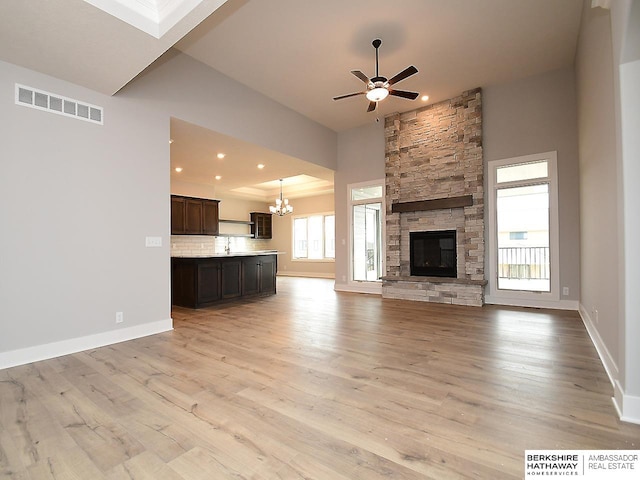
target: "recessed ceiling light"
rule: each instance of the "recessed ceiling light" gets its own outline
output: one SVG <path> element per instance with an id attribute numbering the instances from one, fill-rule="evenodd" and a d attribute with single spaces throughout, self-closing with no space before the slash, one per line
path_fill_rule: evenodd
<path id="1" fill-rule="evenodd" d="M 266 166 L 263 164 L 258 164 L 257 167 L 258 169 L 262 169 Z"/>
<path id="2" fill-rule="evenodd" d="M 183 168 L 181 167 L 177 167 L 176 166 L 175 171 L 179 173 L 182 172 Z"/>
<path id="3" fill-rule="evenodd" d="M 422 101 L 427 101 L 429 100 L 429 96 L 427 95 L 423 95 L 421 98 Z"/>
<path id="4" fill-rule="evenodd" d="M 217 156 L 218 159 L 222 159 L 225 158 L 226 155 L 223 153 L 218 153 Z"/>
<path id="5" fill-rule="evenodd" d="M 217 175 L 215 177 L 216 180 L 220 180 L 222 177 L 223 176 Z"/>

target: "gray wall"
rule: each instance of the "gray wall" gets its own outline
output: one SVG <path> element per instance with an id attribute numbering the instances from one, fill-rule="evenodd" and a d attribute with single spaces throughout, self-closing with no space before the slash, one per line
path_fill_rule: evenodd
<path id="1" fill-rule="evenodd" d="M 342 132 L 338 136 L 338 168 L 334 177 L 335 183 L 334 187 L 336 220 L 336 253 L 335 270 L 336 288 L 341 289 L 348 283 L 349 277 L 348 252 L 349 244 L 349 232 L 347 202 L 347 185 L 355 183 L 384 179 L 385 171 L 384 119 L 381 119 L 377 124 L 373 118 L 372 123 L 361 127 Z"/>
<path id="2" fill-rule="evenodd" d="M 256 92 L 184 54 L 171 50 L 131 83 L 118 93 L 119 97 L 141 100 L 141 104 L 150 104 L 163 113 L 212 130 L 331 169 L 336 169 L 336 149 L 337 133 Z"/>
<path id="3" fill-rule="evenodd" d="M 110 97 L 0 61 L 0 130 L 2 137 L 0 188 L 0 304 L 2 308 L 0 327 L 0 353 L 170 319 L 169 274 L 169 150 L 168 146 L 169 120 L 129 99 Z M 14 99 L 14 83 L 19 83 L 104 107 L 104 126 L 16 105 Z M 162 248 L 145 248 L 146 235 L 164 237 Z M 124 323 L 115 326 L 115 311 L 124 311 Z"/>
<path id="4" fill-rule="evenodd" d="M 580 297 L 580 235 L 578 153 L 575 78 L 573 69 L 563 69 L 527 78 L 506 84 L 483 87 L 483 144 L 485 165 L 490 161 L 550 151 L 557 151 L 559 204 L 560 287 L 569 286 L 570 295 L 562 299 L 577 301 Z M 487 285 L 486 295 L 492 293 Z M 487 179 L 485 166 L 485 187 Z"/>
<path id="5" fill-rule="evenodd" d="M 577 79 L 580 166 L 581 206 L 581 307 L 597 330 L 612 359 L 620 358 L 619 342 L 620 316 L 618 294 L 621 288 L 619 280 L 618 258 L 620 254 L 619 222 L 618 213 L 621 207 L 618 195 L 618 170 L 616 156 L 616 143 L 614 81 L 610 17 L 606 9 L 586 7 L 583 12 L 583 22 L 578 47 L 576 67 Z"/>
<path id="6" fill-rule="evenodd" d="M 637 214 L 637 206 L 640 202 L 640 167 L 638 161 L 640 157 L 640 96 L 637 91 L 640 80 L 640 55 L 637 40 L 640 36 L 640 0 L 620 0 L 612 3 L 610 11 L 599 8 L 591 9 L 588 0 L 584 5 L 576 63 L 578 90 L 582 209 L 581 213 L 584 233 L 591 239 L 582 249 L 583 288 L 580 311 L 614 385 L 614 399 L 623 419 L 640 424 L 640 352 L 637 342 L 640 337 L 640 256 L 637 246 L 640 233 L 640 218 Z M 613 248 L 616 256 L 610 258 L 608 251 Z"/>
<path id="7" fill-rule="evenodd" d="M 144 326 L 163 320 L 170 325 L 169 144 L 169 120 L 172 116 L 330 168 L 336 168 L 337 134 L 249 89 L 182 54 L 170 53 L 112 98 L 17 66 L 0 62 L 0 130 L 3 136 L 2 173 L 0 180 L 0 217 L 4 230 L 0 240 L 0 302 L 3 318 L 0 328 L 0 363 L 17 351 L 47 351 L 54 356 L 57 348 L 41 349 L 44 343 L 67 341 L 67 350 L 89 348 L 95 334 L 116 332 L 127 327 Z M 20 83 L 105 107 L 105 125 L 101 126 L 14 105 L 14 83 Z M 162 248 L 144 248 L 146 235 L 163 237 Z M 115 311 L 124 311 L 125 323 L 115 325 Z M 83 338 L 84 344 L 70 341 Z"/>

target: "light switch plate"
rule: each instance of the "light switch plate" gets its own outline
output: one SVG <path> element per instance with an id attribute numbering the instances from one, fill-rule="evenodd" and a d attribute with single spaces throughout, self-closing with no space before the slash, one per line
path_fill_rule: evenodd
<path id="1" fill-rule="evenodd" d="M 161 247 L 162 245 L 162 237 L 152 236 L 147 236 L 145 239 L 145 246 L 148 247 Z"/>

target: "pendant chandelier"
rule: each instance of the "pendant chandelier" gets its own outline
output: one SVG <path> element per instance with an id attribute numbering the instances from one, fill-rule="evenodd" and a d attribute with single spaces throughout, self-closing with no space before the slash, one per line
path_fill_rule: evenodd
<path id="1" fill-rule="evenodd" d="M 283 179 L 280 179 L 280 197 L 275 200 L 275 206 L 270 206 L 269 208 L 271 213 L 280 216 L 284 216 L 293 212 L 293 207 L 289 204 L 288 199 L 283 199 L 283 193 L 282 189 Z"/>

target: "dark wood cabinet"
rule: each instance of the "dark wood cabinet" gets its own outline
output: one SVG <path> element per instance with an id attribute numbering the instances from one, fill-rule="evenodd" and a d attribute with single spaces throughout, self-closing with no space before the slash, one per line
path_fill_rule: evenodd
<path id="1" fill-rule="evenodd" d="M 186 199 L 182 197 L 171 196 L 171 234 L 184 234 L 186 231 L 186 217 L 185 219 L 186 210 L 185 203 Z"/>
<path id="2" fill-rule="evenodd" d="M 202 234 L 203 213 L 202 200 L 187 198 L 185 202 L 185 234 Z"/>
<path id="3" fill-rule="evenodd" d="M 172 304 L 195 308 L 221 300 L 221 273 L 220 262 L 214 259 L 198 259 L 199 261 L 193 261 L 194 259 L 173 259 L 172 260 L 171 282 Z"/>
<path id="4" fill-rule="evenodd" d="M 202 262 L 197 265 L 197 283 L 198 303 L 204 304 L 218 301 L 221 297 L 221 265 L 219 261 L 209 261 L 205 262 Z"/>
<path id="5" fill-rule="evenodd" d="M 272 255 L 245 255 L 234 257 L 187 258 L 177 257 L 172 258 L 172 304 L 192 308 L 198 308 L 231 299 L 261 295 L 270 295 L 276 293 L 276 254 Z"/>
<path id="6" fill-rule="evenodd" d="M 276 280 L 277 262 L 277 258 L 274 254 L 270 256 L 261 256 L 260 273 L 260 294 L 276 294 Z"/>
<path id="7" fill-rule="evenodd" d="M 274 294 L 276 289 L 275 279 L 276 277 L 276 255 L 266 256 L 247 257 L 243 259 L 243 281 L 242 285 L 243 291 L 243 295 L 264 294 Z"/>
<path id="8" fill-rule="evenodd" d="M 222 261 L 222 299 L 229 299 L 238 297 L 242 295 L 242 268 L 240 259 L 226 259 Z"/>
<path id="9" fill-rule="evenodd" d="M 250 212 L 250 218 L 252 223 L 251 226 L 251 233 L 253 238 L 260 239 L 272 239 L 272 214 L 268 213 L 254 212 Z"/>
<path id="10" fill-rule="evenodd" d="M 260 293 L 260 269 L 261 261 L 260 257 L 247 257 L 242 259 L 242 289 L 243 295 L 252 295 Z"/>
<path id="11" fill-rule="evenodd" d="M 172 258 L 171 279 L 171 288 L 172 304 L 183 306 L 197 306 L 197 275 L 196 264 L 193 262 L 176 262 Z"/>
<path id="12" fill-rule="evenodd" d="M 219 200 L 213 200 L 171 195 L 171 234 L 176 235 L 218 235 L 219 229 Z"/>
<path id="13" fill-rule="evenodd" d="M 219 201 L 213 200 L 202 200 L 202 232 L 206 235 L 218 235 L 219 231 Z"/>

